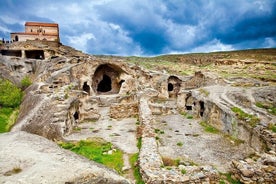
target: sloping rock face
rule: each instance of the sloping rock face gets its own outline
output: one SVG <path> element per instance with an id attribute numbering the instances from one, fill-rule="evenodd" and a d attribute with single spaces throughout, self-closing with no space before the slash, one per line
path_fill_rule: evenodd
<path id="1" fill-rule="evenodd" d="M 126 184 L 130 182 L 117 174 L 113 171 L 92 161 L 86 159 L 69 151 L 62 149 L 53 142 L 39 136 L 20 131 L 19 132 L 5 133 L 0 135 L 0 183 L 11 184 L 18 183 L 25 184 L 48 183 L 64 184 L 65 183 L 96 183 L 100 184 L 104 183 L 113 184 L 117 183 L 120 184 Z"/>

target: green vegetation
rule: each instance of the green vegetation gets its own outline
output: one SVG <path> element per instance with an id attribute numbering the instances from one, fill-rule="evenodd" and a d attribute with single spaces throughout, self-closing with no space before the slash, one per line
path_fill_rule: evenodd
<path id="1" fill-rule="evenodd" d="M 13 111 L 13 109 L 11 108 L 0 108 L 0 133 L 7 132 L 8 130 L 7 126 L 9 119 L 9 118 L 11 115 Z"/>
<path id="2" fill-rule="evenodd" d="M 30 80 L 29 76 L 25 76 L 21 81 L 21 86 L 23 90 L 30 86 L 32 83 L 31 78 Z"/>
<path id="3" fill-rule="evenodd" d="M 179 112 L 182 116 L 188 119 L 193 119 L 193 115 L 187 113 L 187 112 L 186 112 L 183 111 Z"/>
<path id="4" fill-rule="evenodd" d="M 109 167 L 114 169 L 120 173 L 122 173 L 123 161 L 123 152 L 117 149 L 115 150 L 110 142 L 105 142 L 101 140 L 93 140 L 95 141 L 89 140 L 82 140 L 78 142 L 63 142 L 59 144 L 62 148 L 70 150 L 76 153 L 84 156 L 89 159 L 105 165 Z M 113 153 L 110 154 L 109 151 Z"/>
<path id="5" fill-rule="evenodd" d="M 241 182 L 232 178 L 230 173 L 220 173 L 221 179 L 219 182 L 221 184 L 229 184 L 227 183 L 234 184 L 241 184 Z"/>
<path id="6" fill-rule="evenodd" d="M 133 175 L 134 173 L 134 177 L 136 181 L 136 184 L 144 184 L 144 183 L 141 176 L 139 169 L 138 162 L 137 164 L 138 158 L 139 153 L 135 153 L 137 154 L 133 154 L 130 158 L 130 163 L 133 171 L 134 171 Z"/>
<path id="7" fill-rule="evenodd" d="M 155 133 L 160 134 L 164 134 L 165 132 L 164 131 L 159 129 L 155 129 L 155 131 L 154 129 Z"/>
<path id="8" fill-rule="evenodd" d="M 216 134 L 220 132 L 218 129 L 212 126 L 206 122 L 205 121 L 201 121 L 200 124 L 203 128 L 204 126 L 204 130 L 207 132 Z"/>
<path id="9" fill-rule="evenodd" d="M 6 132 L 9 131 L 12 126 L 15 122 L 17 118 L 19 110 L 19 106 L 22 100 L 23 94 L 23 93 L 20 89 L 7 80 L 0 79 L 0 133 Z"/>
<path id="10" fill-rule="evenodd" d="M 142 137 L 139 137 L 137 141 L 137 147 L 140 151 L 142 144 Z"/>
<path id="11" fill-rule="evenodd" d="M 185 117 L 188 119 L 193 119 L 193 115 L 190 115 L 190 114 Z"/>
<path id="12" fill-rule="evenodd" d="M 246 113 L 239 108 L 238 107 L 234 107 L 230 109 L 234 112 L 235 112 L 238 118 L 239 119 L 243 121 L 244 121 L 248 122 L 250 126 L 255 127 L 260 121 L 260 120 L 257 116 L 249 114 Z"/>
<path id="13" fill-rule="evenodd" d="M 257 102 L 256 105 L 257 107 L 265 109 L 270 113 L 274 115 L 276 115 L 276 107 L 272 104 L 266 104 L 261 102 Z"/>
<path id="14" fill-rule="evenodd" d="M 177 146 L 182 147 L 183 145 L 183 143 L 181 142 L 177 142 Z"/>
<path id="15" fill-rule="evenodd" d="M 77 126 L 72 129 L 75 131 L 81 131 L 81 127 L 77 127 Z"/>
<path id="16" fill-rule="evenodd" d="M 15 108 L 19 106 L 21 102 L 23 96 L 23 92 L 17 87 L 7 80 L 0 79 L 0 107 L 10 107 Z"/>
<path id="17" fill-rule="evenodd" d="M 184 169 L 182 169 L 181 172 L 182 174 L 186 174 L 188 172 Z"/>
<path id="18" fill-rule="evenodd" d="M 272 132 L 276 133 L 276 125 L 274 124 L 269 124 L 268 127 Z"/>
<path id="19" fill-rule="evenodd" d="M 205 89 L 201 88 L 199 90 L 200 93 L 205 95 L 206 97 L 209 96 L 210 92 Z"/>

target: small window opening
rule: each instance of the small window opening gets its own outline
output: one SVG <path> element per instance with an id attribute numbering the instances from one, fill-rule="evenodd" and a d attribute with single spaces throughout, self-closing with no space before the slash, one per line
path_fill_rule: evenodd
<path id="1" fill-rule="evenodd" d="M 186 110 L 192 110 L 192 106 L 186 105 Z"/>
<path id="2" fill-rule="evenodd" d="M 103 77 L 103 78 L 98 85 L 97 90 L 97 91 L 102 92 L 107 92 L 111 91 L 112 87 L 111 86 L 111 78 L 108 76 L 104 74 Z"/>
<path id="3" fill-rule="evenodd" d="M 173 91 L 174 87 L 172 83 L 168 83 L 168 91 Z"/>
<path id="4" fill-rule="evenodd" d="M 90 86 L 86 83 L 88 82 L 84 82 L 83 87 L 83 91 L 87 92 L 90 96 Z"/>
<path id="5" fill-rule="evenodd" d="M 75 112 L 73 116 L 75 120 L 78 120 L 79 118 L 79 113 L 77 112 Z"/>
<path id="6" fill-rule="evenodd" d="M 202 117 L 204 113 L 205 107 L 204 106 L 204 102 L 203 101 L 199 101 L 200 109 L 200 116 Z"/>

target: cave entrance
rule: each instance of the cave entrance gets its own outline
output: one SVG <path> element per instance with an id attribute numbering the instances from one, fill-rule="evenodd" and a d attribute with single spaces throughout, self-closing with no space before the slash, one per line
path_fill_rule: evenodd
<path id="1" fill-rule="evenodd" d="M 122 84 L 125 80 L 120 78 L 121 75 L 124 71 L 118 66 L 110 64 L 102 64 L 104 65 L 100 65 L 96 70 L 93 76 L 93 82 L 92 87 L 94 91 L 98 94 L 114 94 L 119 93 Z"/>
<path id="2" fill-rule="evenodd" d="M 26 58 L 33 59 L 44 59 L 44 51 L 42 50 L 25 50 Z"/>
<path id="3" fill-rule="evenodd" d="M 184 106 L 186 107 L 186 110 L 192 110 L 192 106 L 188 105 Z"/>
<path id="4" fill-rule="evenodd" d="M 90 95 L 90 86 L 86 83 L 88 82 L 84 82 L 83 87 L 83 91 L 84 91 L 89 94 L 87 95 Z"/>
<path id="5" fill-rule="evenodd" d="M 111 91 L 112 87 L 111 85 L 112 81 L 111 83 L 111 79 L 107 74 L 106 76 L 104 73 L 103 78 L 98 85 L 97 90 L 99 92 L 107 92 Z"/>
<path id="6" fill-rule="evenodd" d="M 182 82 L 178 77 L 174 76 L 170 76 L 168 79 L 168 84 L 167 89 L 169 93 L 169 97 L 177 97 L 178 94 L 180 90 L 181 82 Z"/>
<path id="7" fill-rule="evenodd" d="M 203 101 L 199 101 L 200 109 L 200 116 L 202 117 L 204 113 L 205 108 L 204 103 Z"/>
<path id="8" fill-rule="evenodd" d="M 172 92 L 174 88 L 172 83 L 168 83 L 168 89 L 169 93 L 171 90 Z"/>
<path id="9" fill-rule="evenodd" d="M 75 112 L 73 116 L 75 120 L 78 120 L 79 118 L 79 113 L 77 112 Z"/>

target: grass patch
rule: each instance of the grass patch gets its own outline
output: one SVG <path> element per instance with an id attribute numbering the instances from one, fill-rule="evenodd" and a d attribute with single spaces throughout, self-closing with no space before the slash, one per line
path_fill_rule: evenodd
<path id="1" fill-rule="evenodd" d="M 140 173 L 138 163 L 137 165 L 138 157 L 139 153 L 135 153 L 137 154 L 133 154 L 130 158 L 130 163 L 133 171 L 134 171 L 133 175 L 134 173 L 134 177 L 136 181 L 136 184 L 144 184 L 143 179 L 142 181 L 142 177 Z"/>
<path id="2" fill-rule="evenodd" d="M 268 112 L 274 115 L 276 115 L 276 107 L 274 106 L 272 105 L 274 104 L 266 104 L 261 102 L 257 102 L 255 105 L 260 108 L 266 109 Z"/>
<path id="3" fill-rule="evenodd" d="M 137 140 L 137 147 L 140 151 L 142 144 L 142 137 L 139 137 Z"/>
<path id="4" fill-rule="evenodd" d="M 218 129 L 212 126 L 204 121 L 201 121 L 200 124 L 204 129 L 205 131 L 211 133 L 216 134 L 220 132 Z"/>
<path id="5" fill-rule="evenodd" d="M 0 133 L 7 132 L 8 132 L 13 125 L 15 123 L 18 116 L 19 110 L 18 108 L 2 107 L 4 108 L 0 108 Z"/>
<path id="6" fill-rule="evenodd" d="M 32 83 L 32 82 L 29 76 L 25 76 L 21 81 L 21 87 L 23 90 L 30 86 Z"/>
<path id="7" fill-rule="evenodd" d="M 187 115 L 186 118 L 189 119 L 193 119 L 193 115 Z"/>
<path id="8" fill-rule="evenodd" d="M 249 114 L 246 113 L 239 108 L 238 107 L 234 107 L 230 109 L 234 112 L 235 112 L 235 113 L 238 118 L 239 119 L 243 121 L 248 122 L 251 127 L 256 127 L 256 126 L 260 121 L 260 120 L 257 116 Z"/>
<path id="9" fill-rule="evenodd" d="M 183 143 L 181 142 L 177 142 L 177 146 L 182 147 L 183 145 Z"/>
<path id="10" fill-rule="evenodd" d="M 95 141 L 89 140 L 82 140 L 78 142 L 63 142 L 59 144 L 62 148 L 70 150 L 87 158 L 94 161 L 102 164 L 110 168 L 114 168 L 117 172 L 122 173 L 123 161 L 123 152 L 117 149 L 116 150 L 115 152 L 113 149 L 113 145 L 109 142 L 107 142 L 96 140 Z M 107 154 L 108 150 L 109 151 L 112 150 L 112 154 Z"/>
<path id="11" fill-rule="evenodd" d="M 5 107 L 10 107 L 15 108 L 19 106 L 22 100 L 23 94 L 23 93 L 20 88 L 19 88 L 12 83 L 7 80 L 4 80 L 0 78 L 0 106 Z"/>
<path id="12" fill-rule="evenodd" d="M 242 184 L 240 181 L 233 179 L 231 174 L 229 173 L 220 173 L 221 179 L 219 182 L 221 184 L 229 184 L 227 183 L 234 184 Z"/>
<path id="13" fill-rule="evenodd" d="M 186 174 L 188 172 L 184 169 L 182 169 L 181 172 L 182 174 Z"/>
<path id="14" fill-rule="evenodd" d="M 268 127 L 272 132 L 276 133 L 276 125 L 274 124 L 269 124 Z"/>

